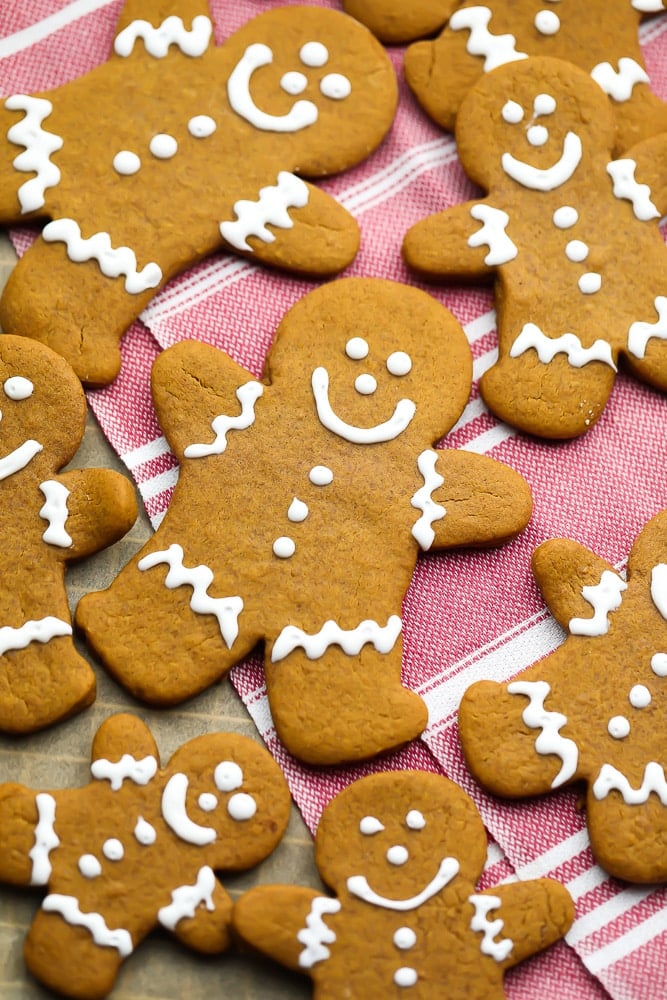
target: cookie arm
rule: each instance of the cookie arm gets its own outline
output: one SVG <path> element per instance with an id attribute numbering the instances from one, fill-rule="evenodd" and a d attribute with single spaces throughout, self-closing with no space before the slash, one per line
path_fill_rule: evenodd
<path id="1" fill-rule="evenodd" d="M 583 594 L 583 587 L 595 587 L 608 581 L 608 586 L 616 589 L 620 598 L 623 589 L 622 580 L 613 566 L 577 542 L 567 539 L 551 539 L 541 544 L 534 552 L 532 559 L 532 570 L 546 603 L 554 617 L 563 628 L 569 629 L 571 620 L 593 618 L 593 607 Z M 605 572 L 612 575 L 603 578 Z"/>
<path id="2" fill-rule="evenodd" d="M 497 957 L 507 969 L 545 949 L 563 937 L 570 927 L 574 918 L 574 905 L 568 890 L 557 881 L 549 879 L 537 879 L 521 883 L 514 883 L 498 886 L 476 895 L 474 899 L 491 902 L 497 900 L 499 904 L 488 911 L 487 922 L 481 916 L 487 906 L 483 903 L 476 908 L 485 942 L 482 946 L 484 953 L 493 955 L 495 945 Z M 509 946 L 503 942 L 512 941 L 512 947 L 506 957 L 500 958 Z M 493 924 L 498 920 L 502 921 L 495 936 Z"/>
<path id="3" fill-rule="evenodd" d="M 492 279 L 498 264 L 507 262 L 516 256 L 516 248 L 505 231 L 508 217 L 485 201 L 470 201 L 430 216 L 413 225 L 405 235 L 402 248 L 403 257 L 408 267 L 426 279 L 445 278 L 464 280 Z"/>
<path id="4" fill-rule="evenodd" d="M 152 756 L 159 763 L 159 754 L 157 745 L 147 725 L 138 717 L 129 713 L 118 713 L 107 718 L 99 727 L 92 742 L 91 761 L 104 759 L 114 763 L 120 760 L 126 753 L 138 760 Z"/>
<path id="5" fill-rule="evenodd" d="M 204 954 L 218 954 L 228 949 L 231 943 L 230 932 L 232 905 L 232 899 L 216 878 L 210 899 L 211 908 L 207 905 L 201 905 L 196 908 L 193 916 L 180 919 L 174 927 L 168 927 L 177 939 L 186 947 Z M 211 871 L 209 876 L 214 877 Z"/>
<path id="6" fill-rule="evenodd" d="M 121 473 L 104 469 L 70 470 L 40 485 L 45 500 L 41 515 L 45 523 L 45 540 L 53 546 L 53 551 L 61 554 L 63 559 L 68 561 L 92 554 L 120 539 L 134 524 L 138 512 L 134 489 L 129 480 Z"/>
<path id="7" fill-rule="evenodd" d="M 317 900 L 323 900 L 332 907 L 337 907 L 337 902 L 309 888 L 292 886 L 259 886 L 248 891 L 238 899 L 234 907 L 232 918 L 233 930 L 243 942 L 290 969 L 296 971 L 307 972 L 309 967 L 300 963 L 300 957 L 307 948 L 299 938 L 300 931 L 307 935 L 307 920 L 317 909 Z M 325 933 L 320 935 L 322 958 L 326 957 L 323 951 L 329 952 L 324 939 L 335 940 L 330 924 L 330 916 L 326 913 L 320 916 Z"/>

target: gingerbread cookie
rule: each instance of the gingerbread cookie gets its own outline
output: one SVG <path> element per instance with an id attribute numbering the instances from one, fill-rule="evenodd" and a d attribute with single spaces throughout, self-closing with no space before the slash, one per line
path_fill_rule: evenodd
<path id="1" fill-rule="evenodd" d="M 616 123 L 614 150 L 620 154 L 645 138 L 667 131 L 667 105 L 652 93 L 638 39 L 638 26 L 642 16 L 667 9 L 661 0 L 589 0 L 585 3 L 553 0 L 492 0 L 484 5 L 469 2 L 447 5 L 457 7 L 437 40 L 417 42 L 406 50 L 404 66 L 407 82 L 428 114 L 443 127 L 453 130 L 462 99 L 482 75 L 504 64 L 534 57 L 554 57 L 570 61 L 588 73 L 607 95 Z M 433 0 L 430 6 L 434 12 L 443 5 Z"/>
<path id="2" fill-rule="evenodd" d="M 153 704 L 172 705 L 212 685 L 263 639 L 268 697 L 278 734 L 294 756 L 311 763 L 328 764 L 367 758 L 411 740 L 425 728 L 426 705 L 401 685 L 401 606 L 420 550 L 499 543 L 523 529 L 532 511 L 529 487 L 515 471 L 482 455 L 432 447 L 458 420 L 472 385 L 470 348 L 456 319 L 435 300 L 418 289 L 379 279 L 342 279 L 312 291 L 287 312 L 269 354 L 264 382 L 255 380 L 223 352 L 203 343 L 182 342 L 161 353 L 152 369 L 155 407 L 167 438 L 182 466 L 169 511 L 155 534 L 106 591 L 84 596 L 77 609 L 77 622 L 108 669 L 131 693 Z"/>
<path id="3" fill-rule="evenodd" d="M 108 718 L 98 730 L 92 746 L 91 782 L 80 789 L 37 793 L 19 784 L 0 784 L 0 879 L 14 885 L 48 887 L 23 949 L 27 966 L 40 982 L 66 996 L 89 1000 L 104 997 L 112 988 L 121 964 L 157 925 L 171 931 L 184 945 L 204 953 L 219 953 L 228 948 L 232 901 L 213 871 L 240 871 L 258 864 L 277 846 L 287 825 L 290 809 L 290 793 L 280 770 L 266 750 L 250 739 L 237 734 L 213 733 L 192 739 L 175 752 L 166 768 L 160 770 L 157 746 L 148 728 L 136 716 L 121 714 Z"/>
<path id="4" fill-rule="evenodd" d="M 380 40 L 387 44 L 400 44 L 432 35 L 442 27 L 458 4 L 459 0 L 412 0 L 408 3 L 403 0 L 342 0 L 345 11 L 369 27 Z"/>
<path id="5" fill-rule="evenodd" d="M 406 235 L 402 249 L 407 264 L 427 278 L 496 279 L 500 359 L 481 378 L 480 388 L 487 405 L 499 417 L 525 431 L 549 438 L 570 438 L 584 433 L 598 420 L 612 390 L 620 357 L 634 375 L 663 392 L 667 387 L 667 252 L 657 223 L 667 209 L 667 133 L 641 143 L 621 159 L 610 159 L 613 133 L 612 116 L 601 91 L 585 73 L 559 60 L 535 59 L 512 63 L 484 76 L 462 104 L 456 134 L 460 159 L 473 180 L 489 192 L 488 197 L 458 205 L 417 223 Z"/>
<path id="6" fill-rule="evenodd" d="M 318 870 L 334 896 L 291 886 L 262 886 L 249 890 L 235 903 L 232 926 L 244 941 L 292 969 L 313 977 L 315 997 L 362 999 L 404 995 L 433 1000 L 445 996 L 454 1000 L 487 1000 L 504 997 L 502 982 L 504 971 L 560 939 L 571 925 L 575 910 L 566 888 L 549 878 L 505 885 L 481 892 L 474 892 L 486 858 L 487 842 L 483 824 L 472 801 L 457 785 L 438 774 L 415 772 L 384 772 L 367 776 L 347 787 L 325 809 L 317 833 L 315 848 Z"/>
<path id="7" fill-rule="evenodd" d="M 0 497 L 3 569 L 0 593 L 0 731 L 24 734 L 65 718 L 90 704 L 95 698 L 95 676 L 86 660 L 75 650 L 64 578 L 66 563 L 95 552 L 121 538 L 138 516 L 133 486 L 123 475 L 103 468 L 58 472 L 74 456 L 84 434 L 87 404 L 80 384 L 70 366 L 50 349 L 29 339 L 4 335 L 0 337 L 1 424 Z"/>
<path id="8" fill-rule="evenodd" d="M 544 793 L 581 779 L 587 783 L 587 819 L 593 852 L 601 865 L 614 876 L 642 883 L 667 881 L 667 797 L 665 733 L 667 707 L 667 514 L 665 510 L 643 527 L 629 555 L 627 581 L 612 566 L 574 541 L 559 538 L 545 542 L 534 552 L 533 571 L 549 607 L 568 637 L 556 651 L 506 684 L 483 681 L 472 685 L 464 694 L 459 713 L 461 739 L 466 759 L 475 777 L 495 794 L 514 797 Z"/>
<path id="9" fill-rule="evenodd" d="M 365 27 L 341 12 L 315 7 L 285 7 L 260 14 L 216 47 L 205 0 L 125 0 L 111 59 L 88 74 L 46 94 L 9 96 L 0 110 L 0 221 L 7 223 L 49 217 L 40 237 L 14 269 L 0 302 L 0 321 L 6 332 L 33 336 L 64 355 L 84 382 L 95 386 L 111 382 L 120 369 L 119 339 L 157 290 L 190 264 L 222 248 L 289 271 L 322 277 L 341 271 L 355 257 L 359 239 L 357 223 L 331 196 L 300 178 L 321 178 L 358 164 L 378 146 L 391 125 L 397 101 L 396 75 L 383 48 Z"/>

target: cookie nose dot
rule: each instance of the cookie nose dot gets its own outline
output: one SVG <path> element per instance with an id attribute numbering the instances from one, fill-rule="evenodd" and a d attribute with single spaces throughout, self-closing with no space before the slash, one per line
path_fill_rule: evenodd
<path id="1" fill-rule="evenodd" d="M 357 392 L 363 395 L 371 395 L 377 390 L 377 381 L 371 374 L 360 374 L 355 381 L 355 388 Z"/>
<path id="2" fill-rule="evenodd" d="M 518 124 L 523 118 L 524 114 L 523 109 L 520 104 L 512 100 L 508 100 L 504 105 L 501 112 L 503 120 L 509 124 Z"/>
<path id="3" fill-rule="evenodd" d="M 530 127 L 527 132 L 527 138 L 529 143 L 535 147 L 539 147 L 545 145 L 549 137 L 548 131 L 544 126 L 538 125 Z"/>
<path id="4" fill-rule="evenodd" d="M 284 74 L 280 81 L 281 88 L 287 93 L 291 95 L 297 95 L 302 93 L 307 87 L 307 79 L 305 75 L 297 71 L 291 71 Z"/>
<path id="5" fill-rule="evenodd" d="M 300 51 L 299 56 L 302 63 L 307 66 L 316 68 L 324 66 L 328 62 L 329 54 L 328 50 L 325 45 L 319 42 L 313 41 L 303 45 Z"/>
<path id="6" fill-rule="evenodd" d="M 405 352 L 401 351 L 391 353 L 387 360 L 387 368 L 390 373 L 395 376 L 403 376 L 409 373 L 412 367 L 412 361 L 409 355 Z"/>
<path id="7" fill-rule="evenodd" d="M 386 857 L 390 864 L 397 866 L 400 866 L 406 863 L 409 857 L 409 851 L 402 845 L 394 845 L 387 850 Z"/>
<path id="8" fill-rule="evenodd" d="M 211 793 L 203 793 L 199 796 L 198 803 L 199 807 L 206 812 L 211 812 L 217 807 L 217 797 Z"/>
<path id="9" fill-rule="evenodd" d="M 14 401 L 18 401 L 26 399 L 30 397 L 34 390 L 34 385 L 30 380 L 21 376 L 12 376 L 4 382 L 3 387 L 6 396 Z"/>
<path id="10" fill-rule="evenodd" d="M 336 73 L 326 74 L 320 84 L 320 91 L 324 96 L 334 100 L 342 100 L 348 97 L 351 92 L 351 84 L 349 79 L 342 74 Z"/>
<path id="11" fill-rule="evenodd" d="M 348 357 L 353 360 L 361 360 L 367 357 L 369 352 L 369 346 L 366 340 L 360 337 L 353 337 L 346 343 L 345 352 Z"/>

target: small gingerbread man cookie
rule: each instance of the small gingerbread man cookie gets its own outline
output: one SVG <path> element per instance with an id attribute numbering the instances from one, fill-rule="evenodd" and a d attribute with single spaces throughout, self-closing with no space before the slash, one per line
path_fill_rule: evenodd
<path id="1" fill-rule="evenodd" d="M 183 342 L 162 352 L 153 368 L 153 393 L 159 419 L 182 468 L 170 507 L 158 530 L 106 591 L 84 596 L 77 609 L 77 622 L 110 672 L 135 695 L 153 704 L 172 705 L 205 689 L 264 640 L 268 697 L 278 734 L 295 757 L 318 765 L 368 758 L 413 739 L 425 728 L 427 706 L 401 684 L 402 604 L 420 551 L 499 543 L 522 531 L 532 511 L 529 487 L 515 471 L 483 455 L 433 447 L 458 419 L 470 392 L 471 352 L 459 323 L 437 301 L 418 289 L 381 279 L 348 279 L 329 283 L 309 293 L 290 310 L 279 327 L 261 383 L 210 344 Z"/>
<path id="2" fill-rule="evenodd" d="M 587 782 L 587 819 L 593 852 L 601 865 L 616 877 L 644 883 L 667 881 L 667 794 L 665 734 L 667 719 L 667 514 L 665 510 L 650 521 L 638 535 L 629 557 L 626 580 L 613 567 L 574 541 L 558 538 L 544 543 L 534 552 L 533 571 L 550 609 L 567 633 L 566 642 L 544 660 L 517 675 L 509 684 L 480 681 L 466 690 L 458 713 L 464 756 L 476 778 L 493 793 L 513 797 L 541 794 L 578 780 Z"/>
<path id="3" fill-rule="evenodd" d="M 407 234 L 402 247 L 407 264 L 427 278 L 496 279 L 500 359 L 481 378 L 480 388 L 487 405 L 497 416 L 523 430 L 546 438 L 570 438 L 584 433 L 598 420 L 611 392 L 620 359 L 634 375 L 658 389 L 667 390 L 667 252 L 657 223 L 667 210 L 667 134 L 644 141 L 620 159 L 612 160 L 613 122 L 603 93 L 584 72 L 560 60 L 538 58 L 511 63 L 481 78 L 462 104 L 456 131 L 460 161 L 473 180 L 489 192 L 488 197 L 452 207 L 417 223 Z"/>
<path id="4" fill-rule="evenodd" d="M 617 123 L 613 149 L 620 154 L 643 139 L 667 131 L 667 105 L 652 92 L 639 45 L 638 29 L 641 16 L 667 10 L 662 0 L 588 0 L 584 3 L 566 0 L 491 0 L 483 5 L 468 1 L 447 6 L 456 7 L 442 33 L 434 41 L 419 41 L 407 49 L 404 66 L 407 82 L 428 114 L 443 127 L 453 130 L 462 99 L 481 76 L 504 64 L 536 57 L 549 57 L 567 60 L 587 72 L 607 95 Z M 433 12 L 443 6 L 438 0 L 430 0 Z"/>
<path id="5" fill-rule="evenodd" d="M 422 772 L 387 772 L 364 777 L 346 788 L 324 810 L 314 846 L 318 870 L 334 896 L 291 886 L 263 886 L 251 889 L 236 901 L 232 926 L 244 941 L 290 968 L 312 976 L 315 997 L 359 1000 L 402 995 L 430 1000 L 502 1000 L 504 971 L 560 939 L 572 923 L 575 910 L 567 890 L 554 880 L 544 879 L 503 885 L 477 893 L 474 888 L 483 868 L 487 847 L 485 829 L 473 803 L 460 788 L 443 776 Z"/>
<path id="6" fill-rule="evenodd" d="M 107 719 L 98 730 L 92 747 L 91 782 L 80 789 L 37 793 L 19 784 L 0 784 L 0 879 L 14 885 L 47 887 L 47 893 L 27 935 L 24 951 L 27 967 L 40 982 L 64 995 L 82 1000 L 98 1000 L 111 990 L 121 964 L 158 924 L 173 933 L 183 945 L 204 953 L 219 953 L 228 948 L 232 902 L 214 871 L 240 871 L 258 864 L 278 845 L 289 819 L 290 795 L 282 773 L 267 751 L 251 739 L 237 734 L 213 733 L 192 739 L 175 752 L 166 768 L 160 769 L 157 747 L 149 729 L 136 716 L 121 714 Z"/>
<path id="7" fill-rule="evenodd" d="M 0 609 L 0 731 L 23 734 L 56 722 L 89 705 L 95 698 L 95 676 L 87 662 L 75 649 L 64 578 L 66 563 L 95 552 L 119 539 L 134 523 L 137 513 L 134 489 L 125 475 L 105 469 L 59 471 L 74 455 L 84 434 L 87 404 L 80 384 L 70 366 L 50 349 L 29 339 L 4 335 L 0 337 L 0 454 L 0 532 L 2 539 Z"/>
<path id="8" fill-rule="evenodd" d="M 0 322 L 5 331 L 35 337 L 65 356 L 85 384 L 100 385 L 111 382 L 120 369 L 119 339 L 157 291 L 185 267 L 222 248 L 292 272 L 322 277 L 339 272 L 353 260 L 360 238 L 356 221 L 331 196 L 300 178 L 321 178 L 358 164 L 378 146 L 392 123 L 398 96 L 394 70 L 383 48 L 365 27 L 341 12 L 315 7 L 286 7 L 267 11 L 247 23 L 220 46 L 215 45 L 206 0 L 125 0 L 110 61 L 49 93 L 10 95 L 0 106 L 0 222 L 49 219 L 39 238 L 14 269 L 0 302 Z"/>

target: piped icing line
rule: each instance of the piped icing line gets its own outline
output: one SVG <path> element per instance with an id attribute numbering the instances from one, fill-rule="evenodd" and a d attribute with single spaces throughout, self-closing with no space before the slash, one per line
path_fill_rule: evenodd
<path id="1" fill-rule="evenodd" d="M 653 567 L 651 574 L 651 597 L 657 609 L 663 618 L 667 620 L 667 563 L 660 563 Z"/>
<path id="2" fill-rule="evenodd" d="M 5 100 L 5 107 L 11 111 L 16 110 L 25 112 L 25 117 L 10 127 L 7 133 L 8 141 L 26 147 L 13 161 L 13 165 L 19 172 L 34 172 L 36 176 L 23 183 L 19 188 L 17 193 L 22 213 L 27 213 L 43 207 L 45 203 L 45 190 L 58 184 L 61 177 L 60 169 L 50 159 L 52 154 L 62 148 L 64 142 L 61 137 L 42 128 L 42 123 L 51 113 L 53 109 L 51 102 L 42 98 L 37 98 L 22 94 L 16 94 Z"/>
<path id="3" fill-rule="evenodd" d="M 522 160 L 516 158 L 508 152 L 503 153 L 501 159 L 502 167 L 506 174 L 518 183 L 527 188 L 544 192 L 553 190 L 563 185 L 573 176 L 581 161 L 583 149 L 580 138 L 574 133 L 570 131 L 565 136 L 563 143 L 563 152 L 557 161 L 548 168 L 538 168 Z"/>
<path id="4" fill-rule="evenodd" d="M 597 777 L 592 787 L 592 792 L 596 799 L 602 800 L 613 790 L 619 791 L 627 805 L 634 805 L 643 804 L 647 802 L 651 793 L 656 794 L 663 806 L 667 806 L 667 782 L 664 769 L 661 764 L 655 761 L 650 761 L 645 766 L 642 783 L 638 788 L 634 788 L 624 774 L 610 764 L 603 764 Z"/>
<path id="5" fill-rule="evenodd" d="M 183 560 L 184 555 L 183 548 L 176 543 L 169 545 L 167 550 L 156 551 L 145 556 L 138 562 L 137 567 L 142 572 L 162 563 L 170 566 L 164 583 L 170 590 L 184 585 L 192 587 L 192 593 L 189 604 L 192 611 L 201 614 L 212 614 L 217 618 L 221 635 L 227 647 L 231 648 L 238 635 L 238 618 L 244 606 L 242 598 L 234 596 L 216 598 L 209 595 L 208 590 L 214 579 L 213 571 L 207 566 L 203 564 L 190 568 L 185 567 Z"/>
<path id="6" fill-rule="evenodd" d="M 590 75 L 603 91 L 615 101 L 620 103 L 630 99 L 635 85 L 639 83 L 649 84 L 650 80 L 648 75 L 642 66 L 630 57 L 621 57 L 618 61 L 618 70 L 615 70 L 610 62 L 602 62 L 598 64 L 590 71 Z"/>
<path id="7" fill-rule="evenodd" d="M 630 158 L 621 158 L 608 163 L 606 169 L 613 182 L 613 193 L 616 198 L 630 201 L 635 217 L 642 221 L 648 221 L 655 218 L 660 218 L 660 213 L 651 199 L 651 189 L 649 185 L 638 183 L 635 177 L 636 161 Z"/>
<path id="8" fill-rule="evenodd" d="M 234 221 L 222 221 L 219 226 L 220 233 L 229 244 L 242 251 L 253 252 L 253 248 L 247 241 L 248 236 L 255 236 L 266 243 L 273 243 L 277 237 L 266 226 L 272 225 L 280 229 L 291 229 L 294 223 L 289 214 L 289 208 L 300 208 L 307 205 L 309 198 L 308 186 L 297 176 L 287 171 L 280 171 L 277 177 L 277 184 L 260 188 L 258 201 L 240 199 L 234 203 L 233 210 L 237 217 Z"/>
<path id="9" fill-rule="evenodd" d="M 288 132 L 295 132 L 314 124 L 318 118 L 318 107 L 310 100 L 299 100 L 295 102 L 288 113 L 278 116 L 265 112 L 256 105 L 250 92 L 251 78 L 256 70 L 273 62 L 273 53 L 270 47 L 262 43 L 255 43 L 248 46 L 243 55 L 230 74 L 227 85 L 227 94 L 230 105 L 236 113 L 254 127 L 263 131 Z"/>
<path id="10" fill-rule="evenodd" d="M 133 950 L 133 945 L 130 933 L 125 928 L 110 929 L 102 915 L 95 912 L 86 913 L 82 912 L 78 899 L 73 896 L 54 893 L 46 896 L 42 903 L 42 909 L 47 912 L 54 912 L 59 914 L 70 924 L 74 926 L 81 926 L 88 930 L 96 944 L 100 946 L 115 948 L 123 958 L 129 956 Z"/>
<path id="11" fill-rule="evenodd" d="M 506 232 L 506 228 L 509 222 L 509 215 L 504 211 L 482 203 L 472 205 L 470 212 L 472 218 L 483 223 L 482 227 L 468 238 L 468 245 L 473 248 L 486 244 L 490 252 L 484 257 L 484 263 L 490 267 L 502 265 L 514 259 L 518 254 L 518 249 Z"/>
<path id="12" fill-rule="evenodd" d="M 393 614 L 388 619 L 386 626 L 380 626 L 375 620 L 365 620 L 353 629 L 342 629 L 334 620 L 328 620 L 317 633 L 307 633 L 296 626 L 289 625 L 282 629 L 272 648 L 271 662 L 279 662 L 298 647 L 303 648 L 308 659 L 320 659 L 331 645 L 339 645 L 347 655 L 357 655 L 365 644 L 371 644 L 379 653 L 388 654 L 394 647 L 402 628 L 401 618 Z"/>
<path id="13" fill-rule="evenodd" d="M 194 885 L 185 885 L 178 887 L 171 892 L 172 903 L 160 908 L 157 915 L 159 923 L 172 932 L 183 918 L 194 918 L 197 907 L 204 903 L 208 912 L 213 912 L 215 908 L 213 896 L 217 881 L 213 870 L 207 865 L 199 869 Z"/>
<path id="14" fill-rule="evenodd" d="M 601 339 L 596 340 L 590 347 L 584 348 L 578 336 L 570 332 L 555 338 L 549 338 L 535 323 L 525 323 L 509 350 L 510 357 L 516 358 L 532 348 L 536 351 L 539 359 L 544 364 L 550 363 L 557 354 L 562 353 L 566 355 L 568 363 L 573 367 L 580 368 L 594 361 L 599 361 L 610 366 L 613 370 L 617 370 L 609 343 Z"/>
<path id="15" fill-rule="evenodd" d="M 170 15 L 163 20 L 161 24 L 156 27 L 144 19 L 137 19 L 128 24 L 116 37 L 114 43 L 114 52 L 121 57 L 129 57 L 137 40 L 141 37 L 147 53 L 155 58 L 167 57 L 169 48 L 173 44 L 184 54 L 191 57 L 199 57 L 207 50 L 212 34 L 212 22 L 207 15 L 198 15 L 193 18 L 191 30 L 186 29 L 182 18 L 176 15 Z"/>
<path id="16" fill-rule="evenodd" d="M 71 547 L 73 541 L 65 528 L 68 517 L 67 499 L 71 493 L 64 484 L 54 480 L 47 480 L 40 484 L 40 489 L 45 498 L 45 502 L 39 512 L 39 516 L 48 522 L 48 526 L 42 535 L 43 542 L 59 547 L 66 548 Z"/>
<path id="17" fill-rule="evenodd" d="M 326 946 L 335 943 L 336 935 L 327 925 L 324 919 L 324 914 L 333 914 L 341 911 L 341 904 L 339 900 L 323 896 L 318 896 L 313 899 L 310 910 L 306 918 L 306 926 L 298 931 L 297 940 L 305 946 L 298 956 L 299 967 L 310 968 L 317 963 L 330 958 L 330 949 Z"/>
<path id="18" fill-rule="evenodd" d="M 364 428 L 344 422 L 333 410 L 328 398 L 329 382 L 329 375 L 325 367 L 318 367 L 314 370 L 311 380 L 311 384 L 319 419 L 323 426 L 338 436 L 354 444 L 369 444 L 385 442 L 396 438 L 408 427 L 416 411 L 416 405 L 412 400 L 406 399 L 399 400 L 391 417 L 382 423 Z"/>
<path id="19" fill-rule="evenodd" d="M 240 430 L 249 428 L 255 421 L 255 403 L 262 395 L 265 387 L 260 383 L 253 380 L 239 387 L 236 391 L 236 396 L 241 405 L 241 413 L 233 417 L 223 414 L 219 414 L 212 420 L 211 427 L 215 436 L 214 440 L 209 444 L 196 444 L 188 445 L 184 450 L 184 456 L 188 458 L 197 458 L 221 454 L 227 449 L 227 433 L 231 430 Z"/>
<path id="20" fill-rule="evenodd" d="M 485 6 L 474 6 L 454 11 L 449 20 L 449 26 L 453 31 L 466 30 L 470 32 L 466 47 L 469 54 L 484 57 L 484 73 L 505 64 L 527 58 L 527 54 L 517 50 L 515 36 L 511 34 L 495 35 L 488 28 L 492 15 L 490 8 Z"/>
<path id="21" fill-rule="evenodd" d="M 627 588 L 627 583 L 617 574 L 609 570 L 603 570 L 599 584 L 582 587 L 581 593 L 584 600 L 592 606 L 594 613 L 592 618 L 584 618 L 576 617 L 571 619 L 568 626 L 570 633 L 574 635 L 593 636 L 600 636 L 608 633 L 611 623 L 608 615 L 619 608 L 622 602 L 622 594 Z"/>
<path id="22" fill-rule="evenodd" d="M 555 788 L 569 780 L 575 775 L 578 764 L 578 747 L 574 741 L 561 735 L 559 730 L 569 721 L 563 714 L 545 709 L 544 702 L 551 689 L 546 681 L 514 681 L 507 685 L 507 692 L 512 695 L 522 695 L 529 698 L 529 702 L 522 714 L 523 721 L 529 728 L 542 730 L 535 742 L 535 750 L 542 755 L 554 754 L 562 760 L 562 767 L 552 782 L 550 787 Z"/>
<path id="23" fill-rule="evenodd" d="M 653 324 L 641 321 L 632 322 L 628 334 L 628 351 L 639 359 L 644 359 L 648 342 L 652 337 L 667 341 L 667 296 L 657 296 L 654 302 L 656 311 L 659 319 Z"/>
<path id="24" fill-rule="evenodd" d="M 0 459 L 0 481 L 5 479 L 19 471 L 25 468 L 36 455 L 43 450 L 43 446 L 37 441 L 33 439 L 28 439 L 21 445 Z"/>
<path id="25" fill-rule="evenodd" d="M 414 493 L 411 499 L 411 506 L 423 512 L 412 528 L 412 534 L 424 551 L 429 550 L 435 539 L 435 533 L 432 527 L 434 521 L 444 518 L 446 514 L 446 509 L 432 499 L 432 492 L 444 483 L 444 477 L 435 471 L 438 458 L 437 452 L 431 449 L 427 449 L 418 456 L 417 467 L 424 480 L 424 485 Z"/>
<path id="26" fill-rule="evenodd" d="M 147 785 L 157 772 L 158 766 L 156 758 L 150 754 L 140 760 L 129 754 L 123 754 L 119 760 L 112 762 L 105 758 L 98 758 L 91 763 L 91 773 L 96 780 L 109 780 L 112 791 L 116 791 L 122 787 L 123 781 L 129 780 L 138 785 Z"/>
<path id="27" fill-rule="evenodd" d="M 197 824 L 191 820 L 187 814 L 186 805 L 186 800 L 189 784 L 189 778 L 183 773 L 176 773 L 168 781 L 163 790 L 161 805 L 162 816 L 169 827 L 178 837 L 188 843 L 198 846 L 202 846 L 214 842 L 217 835 L 215 829 Z"/>
<path id="28" fill-rule="evenodd" d="M 38 815 L 38 821 L 35 827 L 35 843 L 28 853 L 32 863 L 32 869 L 30 881 L 30 885 L 47 885 L 51 874 L 52 868 L 49 858 L 50 852 L 61 844 L 54 828 L 56 808 L 55 798 L 47 793 L 38 793 L 35 798 Z"/>
<path id="29" fill-rule="evenodd" d="M 353 895 L 372 905 L 385 909 L 400 911 L 409 911 L 419 907 L 436 895 L 458 874 L 460 866 L 458 861 L 452 857 L 445 857 L 441 862 L 437 872 L 433 878 L 419 893 L 412 897 L 404 899 L 394 899 L 380 895 L 371 888 L 365 876 L 361 875 L 350 876 L 347 880 L 347 889 Z"/>
<path id="30" fill-rule="evenodd" d="M 662 0 L 631 0 L 631 6 L 635 9 L 643 13 L 654 13 L 663 11 L 667 9 Z"/>
<path id="31" fill-rule="evenodd" d="M 501 906 L 501 899 L 497 896 L 481 894 L 472 894 L 467 898 L 474 908 L 474 913 L 470 923 L 470 929 L 483 935 L 480 947 L 482 953 L 491 957 L 497 962 L 503 962 L 513 950 L 514 944 L 510 938 L 496 939 L 502 932 L 505 922 L 499 917 L 494 920 L 489 920 L 489 912 Z"/>
<path id="32" fill-rule="evenodd" d="M 38 620 L 28 620 L 21 626 L 17 628 L 9 626 L 0 627 L 0 655 L 4 655 L 8 651 L 26 648 L 32 642 L 46 643 L 53 638 L 72 635 L 72 625 L 54 616 L 47 616 Z"/>
<path id="33" fill-rule="evenodd" d="M 69 259 L 75 262 L 85 262 L 94 259 L 98 264 L 101 272 L 107 277 L 115 278 L 125 275 L 125 290 L 131 294 L 139 294 L 157 286 L 162 279 L 162 270 L 156 262 L 149 262 L 141 270 L 137 270 L 137 259 L 133 250 L 125 246 L 114 248 L 111 244 L 110 234 L 103 232 L 97 232 L 87 239 L 82 238 L 80 228 L 74 219 L 62 218 L 48 223 L 42 230 L 42 236 L 46 242 L 64 242 Z"/>

